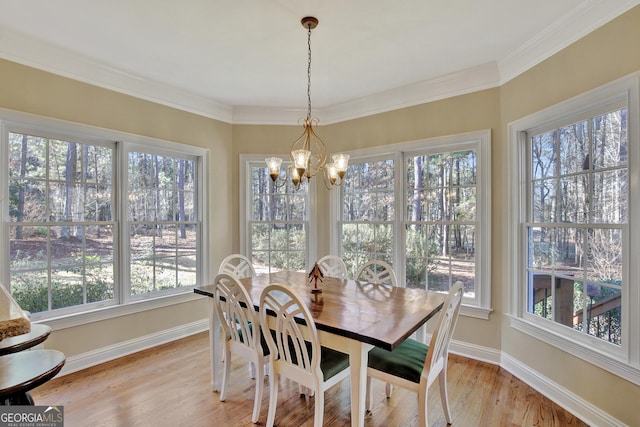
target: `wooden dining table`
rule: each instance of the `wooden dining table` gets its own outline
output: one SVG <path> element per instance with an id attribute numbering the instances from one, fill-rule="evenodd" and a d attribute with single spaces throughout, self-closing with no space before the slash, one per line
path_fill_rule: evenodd
<path id="1" fill-rule="evenodd" d="M 368 352 L 375 346 L 389 350 L 393 350 L 437 313 L 442 307 L 445 296 L 436 292 L 370 283 L 348 279 L 325 277 L 318 285 L 322 292 L 312 292 L 313 286 L 306 272 L 282 271 L 240 279 L 258 310 L 260 294 L 263 288 L 272 283 L 282 284 L 293 289 L 307 305 L 315 322 L 321 345 L 349 354 L 350 370 L 351 426 L 364 426 L 365 401 Z M 213 308 L 213 298 L 209 313 L 209 328 L 211 351 L 211 379 L 214 390 L 219 390 L 219 376 L 217 372 L 220 350 L 219 339 L 220 327 Z M 213 285 L 205 285 L 194 288 L 194 293 L 213 297 Z"/>

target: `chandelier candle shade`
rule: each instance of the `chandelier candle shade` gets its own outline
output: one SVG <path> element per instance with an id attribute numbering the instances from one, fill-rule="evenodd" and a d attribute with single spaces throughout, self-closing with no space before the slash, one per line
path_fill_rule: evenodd
<path id="1" fill-rule="evenodd" d="M 279 185 L 284 185 L 289 176 L 294 187 L 298 188 L 300 184 L 310 179 L 322 171 L 323 181 L 328 189 L 342 184 L 347 171 L 349 154 L 335 154 L 331 157 L 333 162 L 327 163 L 326 145 L 315 133 L 314 126 L 318 124 L 318 119 L 311 116 L 311 32 L 318 24 L 318 20 L 314 17 L 306 17 L 301 20 L 302 26 L 308 30 L 308 56 L 307 79 L 307 94 L 308 106 L 306 118 L 302 120 L 304 131 L 292 145 L 289 153 L 291 164 L 287 169 L 285 180 Z M 278 157 L 270 157 L 265 159 L 271 179 L 277 184 L 283 159 Z"/>

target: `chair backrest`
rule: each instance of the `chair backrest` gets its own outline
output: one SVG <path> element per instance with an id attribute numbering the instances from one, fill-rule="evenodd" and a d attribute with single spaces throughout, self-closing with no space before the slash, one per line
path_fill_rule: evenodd
<path id="1" fill-rule="evenodd" d="M 318 260 L 318 265 L 322 270 L 324 275 L 330 277 L 343 278 L 347 278 L 347 269 L 346 265 L 343 260 L 339 257 L 334 255 L 326 255 Z"/>
<path id="2" fill-rule="evenodd" d="M 446 368 L 446 359 L 448 356 L 449 345 L 456 325 L 464 291 L 463 283 L 459 281 L 452 286 L 446 299 L 445 300 L 439 316 L 438 323 L 431 338 L 423 370 L 423 374 L 431 372 L 439 372 L 441 368 Z"/>
<path id="3" fill-rule="evenodd" d="M 305 381 L 297 381 L 308 385 L 310 380 L 317 379 L 318 383 L 322 382 L 322 372 L 320 368 L 321 350 L 316 327 L 311 314 L 303 301 L 291 288 L 278 284 L 269 284 L 263 290 L 260 297 L 260 319 L 263 326 L 263 335 L 266 340 L 271 355 L 278 358 L 277 362 L 287 366 L 288 377 L 297 377 Z M 304 334 L 299 321 L 305 322 L 309 334 Z M 269 318 L 275 315 L 275 327 L 269 324 Z M 267 332 L 270 326 L 274 333 Z"/>
<path id="4" fill-rule="evenodd" d="M 249 294 L 236 277 L 225 273 L 217 275 L 214 281 L 214 288 L 213 293 L 215 310 L 226 338 L 257 351 L 262 355 L 262 347 L 260 343 L 260 336 L 259 317 L 251 301 Z"/>
<path id="5" fill-rule="evenodd" d="M 224 258 L 219 267 L 218 274 L 229 274 L 239 279 L 247 277 L 252 277 L 256 275 L 255 270 L 250 260 L 246 256 L 239 254 L 232 254 Z"/>
<path id="6" fill-rule="evenodd" d="M 390 284 L 393 286 L 397 286 L 397 278 L 391 266 L 385 262 L 380 260 L 371 260 L 361 266 L 356 275 L 356 280 L 361 280 L 377 284 Z"/>

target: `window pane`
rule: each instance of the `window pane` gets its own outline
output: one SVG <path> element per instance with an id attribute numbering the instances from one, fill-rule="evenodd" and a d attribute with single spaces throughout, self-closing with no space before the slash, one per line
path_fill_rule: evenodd
<path id="1" fill-rule="evenodd" d="M 49 259 L 49 249 L 48 242 L 49 228 L 44 226 L 11 226 L 9 230 L 10 238 L 10 270 L 16 272 L 31 269 L 38 269 L 47 268 Z"/>
<path id="2" fill-rule="evenodd" d="M 571 276 L 580 275 L 581 266 L 584 258 L 584 250 L 585 246 L 584 237 L 584 229 L 580 228 L 563 227 L 557 229 L 556 242 L 557 249 L 554 254 L 555 258 L 554 268 L 556 272 L 564 275 Z"/>
<path id="3" fill-rule="evenodd" d="M 79 268 L 64 269 L 66 268 L 54 269 L 51 272 L 51 310 L 75 306 L 83 304 L 84 300 L 83 278 L 84 272 L 84 268 L 78 267 Z"/>
<path id="4" fill-rule="evenodd" d="M 581 174 L 560 178 L 560 202 L 561 217 L 559 222 L 584 223 L 590 221 L 589 214 L 591 206 L 589 198 L 589 191 L 590 183 L 588 174 Z"/>
<path id="5" fill-rule="evenodd" d="M 598 223 L 618 224 L 627 222 L 628 218 L 628 178 L 626 169 L 619 169 L 593 173 L 593 222 Z"/>
<path id="6" fill-rule="evenodd" d="M 556 229 L 551 227 L 531 227 L 529 231 L 529 250 L 530 250 L 528 267 L 540 271 L 552 272 L 555 260 L 558 255 L 557 250 Z"/>
<path id="7" fill-rule="evenodd" d="M 541 134 L 533 137 L 531 143 L 532 175 L 532 179 L 539 179 L 552 177 L 557 174 L 557 170 L 556 135 L 556 131 Z"/>
<path id="8" fill-rule="evenodd" d="M 250 236 L 251 246 L 252 252 L 260 250 L 265 250 L 269 248 L 269 224 L 259 223 L 257 224 L 250 224 Z"/>
<path id="9" fill-rule="evenodd" d="M 587 304 L 586 308 L 587 324 L 587 333 L 617 345 L 622 345 L 623 340 L 622 335 L 622 326 L 621 322 L 622 316 L 621 301 L 622 293 L 620 287 L 610 287 L 594 284 L 587 284 Z M 577 320 L 581 321 L 583 316 L 579 316 Z"/>
<path id="10" fill-rule="evenodd" d="M 468 151 L 453 152 L 452 157 L 453 162 L 452 169 L 452 183 L 456 186 L 476 186 L 476 169 L 477 165 L 476 150 L 466 150 Z"/>
<path id="11" fill-rule="evenodd" d="M 557 130 L 559 135 L 560 167 L 560 174 L 565 175 L 583 171 L 589 169 L 589 143 L 587 121 L 583 121 Z"/>
<path id="12" fill-rule="evenodd" d="M 453 189 L 452 210 L 453 215 L 452 219 L 462 221 L 471 221 L 476 219 L 476 187 L 458 187 Z"/>
<path id="13" fill-rule="evenodd" d="M 594 164 L 594 168 L 605 168 L 623 166 L 627 165 L 628 157 L 627 124 L 626 110 L 620 110 L 599 116 L 593 118 L 593 134 L 594 146 L 593 150 Z"/>
<path id="14" fill-rule="evenodd" d="M 622 229 L 589 229 L 587 232 L 587 256 L 586 261 L 587 279 L 602 282 L 620 284 L 622 280 L 623 265 L 622 264 Z"/>
<path id="15" fill-rule="evenodd" d="M 46 178 L 47 163 L 48 153 L 47 155 L 48 139 L 31 135 L 9 132 L 9 177 L 12 179 L 19 178 L 33 180 L 42 179 Z"/>
<path id="16" fill-rule="evenodd" d="M 114 298 L 115 281 L 114 274 L 114 267 L 112 263 L 97 263 L 95 264 L 88 264 L 85 271 L 86 281 L 87 303 L 99 302 Z"/>
<path id="17" fill-rule="evenodd" d="M 9 208 L 10 220 L 13 222 L 42 222 L 47 221 L 47 187 L 45 181 L 26 180 L 18 179 L 12 179 L 9 183 Z"/>
<path id="18" fill-rule="evenodd" d="M 392 192 L 379 192 L 375 198 L 373 210 L 374 220 L 379 221 L 392 221 L 395 216 L 394 206 L 393 202 L 395 198 L 395 194 Z"/>
<path id="19" fill-rule="evenodd" d="M 528 298 L 528 311 L 543 318 L 551 320 L 553 312 L 553 293 L 551 283 L 552 274 L 536 273 L 530 276 Z"/>
<path id="20" fill-rule="evenodd" d="M 558 199 L 557 192 L 557 182 L 555 178 L 536 181 L 532 183 L 533 190 L 532 195 L 533 222 L 543 223 L 548 222 L 556 222 L 556 203 Z M 560 212 L 564 213 L 564 209 Z M 571 210 L 572 214 L 575 211 Z"/>

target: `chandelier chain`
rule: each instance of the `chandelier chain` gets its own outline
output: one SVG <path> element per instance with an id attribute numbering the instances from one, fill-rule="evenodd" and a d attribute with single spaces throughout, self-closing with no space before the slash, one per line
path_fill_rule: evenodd
<path id="1" fill-rule="evenodd" d="M 307 86 L 308 108 L 308 114 L 307 116 L 309 120 L 311 117 L 311 24 L 308 24 L 308 56 L 307 79 L 308 77 Z"/>

